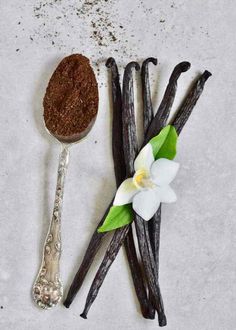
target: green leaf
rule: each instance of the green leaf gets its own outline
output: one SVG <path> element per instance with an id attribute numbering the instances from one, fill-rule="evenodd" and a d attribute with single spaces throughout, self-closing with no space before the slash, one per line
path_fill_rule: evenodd
<path id="1" fill-rule="evenodd" d="M 149 143 L 152 145 L 153 153 L 155 160 L 159 159 L 160 158 L 166 158 L 170 160 L 174 159 L 174 158 L 176 154 L 176 147 L 178 136 L 174 126 L 169 125 L 165 127 L 164 127 L 159 134 L 150 140 Z"/>
<path id="2" fill-rule="evenodd" d="M 106 218 L 101 227 L 97 228 L 99 233 L 110 231 L 124 226 L 130 224 L 133 220 L 133 214 L 132 205 L 130 204 L 125 204 L 127 205 L 117 206 L 112 206 Z"/>

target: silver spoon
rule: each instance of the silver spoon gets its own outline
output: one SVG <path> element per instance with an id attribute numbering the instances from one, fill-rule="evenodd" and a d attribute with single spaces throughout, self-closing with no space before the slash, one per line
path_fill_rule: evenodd
<path id="1" fill-rule="evenodd" d="M 91 129 L 95 121 L 98 109 L 98 89 L 95 76 L 87 58 L 78 54 L 74 54 L 63 59 L 54 72 L 49 82 L 44 99 L 44 118 L 46 127 L 50 134 L 57 138 L 61 143 L 62 149 L 59 158 L 59 163 L 57 177 L 56 194 L 54 204 L 53 213 L 43 250 L 42 262 L 35 282 L 33 288 L 33 298 L 37 305 L 44 309 L 48 309 L 58 304 L 63 295 L 63 289 L 60 277 L 61 235 L 61 219 L 65 177 L 69 161 L 69 146 L 79 141 L 87 135 Z"/>

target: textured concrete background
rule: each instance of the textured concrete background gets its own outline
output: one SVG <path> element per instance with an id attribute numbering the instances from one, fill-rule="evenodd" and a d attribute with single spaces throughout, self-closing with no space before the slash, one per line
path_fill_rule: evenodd
<path id="1" fill-rule="evenodd" d="M 159 67 L 150 66 L 155 109 L 160 101 L 169 76 L 173 68 L 179 61 L 188 60 L 193 64 L 191 70 L 183 75 L 179 82 L 179 91 L 173 109 L 177 108 L 191 81 L 200 72 L 207 68 L 213 75 L 206 84 L 206 88 L 179 140 L 177 160 L 181 163 L 181 169 L 173 187 L 179 196 L 177 204 L 164 206 L 161 239 L 160 281 L 168 320 L 167 330 L 234 330 L 236 326 L 236 263 L 235 259 L 236 239 L 236 226 L 235 127 L 236 45 L 235 40 L 236 2 L 232 0 L 207 1 L 167 0 L 74 1 L 58 0 L 31 1 L 1 0 L 0 5 L 0 116 L 1 180 L 0 283 L 0 328 L 21 330 L 56 329 L 149 329 L 158 329 L 157 321 L 146 321 L 141 316 L 123 249 L 119 254 L 107 277 L 98 297 L 91 310 L 87 321 L 80 318 L 88 289 L 101 256 L 97 260 L 79 294 L 68 311 L 62 306 L 50 311 L 39 310 L 33 303 L 31 297 L 31 288 L 38 270 L 43 243 L 51 213 L 54 195 L 59 146 L 44 130 L 42 114 L 42 100 L 48 80 L 58 63 L 64 56 L 74 52 L 82 53 L 90 57 L 98 78 L 100 90 L 100 112 L 95 126 L 87 140 L 71 149 L 71 159 L 66 185 L 63 218 L 63 252 L 61 262 L 62 278 L 66 291 L 80 262 L 94 227 L 101 217 L 115 190 L 115 185 L 111 152 L 111 120 L 108 87 L 108 74 L 103 62 L 111 55 L 115 57 L 121 69 L 130 60 L 142 61 L 147 56 L 159 57 Z"/>

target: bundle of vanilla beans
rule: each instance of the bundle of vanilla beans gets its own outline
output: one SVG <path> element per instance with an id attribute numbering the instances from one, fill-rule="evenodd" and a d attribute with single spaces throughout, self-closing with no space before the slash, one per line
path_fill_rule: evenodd
<path id="1" fill-rule="evenodd" d="M 136 293 L 139 301 L 142 314 L 146 319 L 154 319 L 156 311 L 158 315 L 159 327 L 167 324 L 159 283 L 159 252 L 160 240 L 161 206 L 152 219 L 146 223 L 137 213 L 134 217 L 134 224 L 141 261 L 138 257 L 134 240 L 134 229 L 131 224 L 115 230 L 106 251 L 103 259 L 90 288 L 83 313 L 81 317 L 86 318 L 89 310 L 95 300 L 108 271 L 116 257 L 122 245 L 124 245 L 131 272 Z M 135 62 L 129 63 L 125 68 L 123 80 L 123 89 L 121 93 L 118 68 L 114 59 L 110 57 L 107 61 L 106 66 L 111 69 L 111 74 L 113 109 L 113 130 L 112 147 L 117 188 L 127 178 L 132 176 L 134 172 L 134 161 L 140 149 L 137 142 L 134 102 L 133 83 L 133 69 L 140 70 L 139 64 Z M 144 131 L 143 146 L 153 137 L 156 136 L 167 123 L 175 96 L 177 88 L 177 81 L 181 74 L 190 68 L 190 62 L 181 62 L 174 69 L 171 75 L 159 108 L 154 117 L 151 97 L 148 68 L 149 63 L 157 65 L 157 58 L 148 58 L 143 62 L 141 71 L 143 106 L 143 119 Z M 95 230 L 78 271 L 71 285 L 64 304 L 68 309 L 82 285 L 89 269 L 105 237 L 108 233 L 98 233 L 96 229 L 103 224 L 112 202 Z M 174 117 L 170 122 L 175 128 L 179 135 L 202 92 L 206 81 L 211 76 L 211 72 L 205 71 L 193 83 Z"/>

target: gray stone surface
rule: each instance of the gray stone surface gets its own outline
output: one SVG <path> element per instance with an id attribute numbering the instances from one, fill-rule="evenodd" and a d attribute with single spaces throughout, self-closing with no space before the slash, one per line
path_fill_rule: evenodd
<path id="1" fill-rule="evenodd" d="M 0 328 L 17 330 L 60 329 L 114 329 L 158 329 L 157 321 L 145 321 L 140 314 L 124 252 L 120 252 L 106 279 L 98 297 L 91 310 L 87 321 L 80 318 L 88 289 L 101 257 L 101 253 L 69 311 L 61 305 L 50 311 L 39 310 L 32 301 L 31 289 L 40 264 L 41 251 L 52 209 L 55 189 L 57 163 L 60 146 L 45 132 L 42 114 L 42 100 L 49 77 L 62 57 L 76 51 L 91 57 L 100 86 L 100 111 L 94 128 L 86 140 L 71 149 L 71 160 L 67 176 L 62 224 L 63 252 L 61 262 L 62 279 L 66 291 L 80 262 L 93 230 L 110 200 L 115 188 L 111 150 L 111 122 L 108 87 L 108 74 L 103 62 L 111 55 L 116 58 L 121 69 L 131 59 L 141 61 L 148 56 L 157 56 L 160 63 L 157 68 L 151 67 L 153 96 L 155 108 L 160 100 L 172 69 L 179 61 L 188 60 L 192 63 L 192 69 L 181 77 L 174 109 L 178 107 L 192 79 L 206 68 L 214 74 L 207 83 L 206 88 L 179 140 L 177 160 L 182 164 L 174 186 L 179 201 L 174 205 L 164 206 L 161 239 L 160 281 L 168 320 L 167 330 L 234 330 L 236 326 L 236 268 L 235 255 L 236 243 L 235 204 L 236 188 L 235 163 L 236 115 L 235 100 L 236 45 L 235 41 L 236 3 L 232 0 L 224 1 L 202 0 L 150 1 L 125 0 L 115 1 L 93 1 L 82 6 L 82 1 L 51 0 L 33 1 L 29 0 L 19 1 L 10 0 L 0 2 L 0 134 L 1 164 L 0 187 L 1 191 L 0 232 Z"/>

